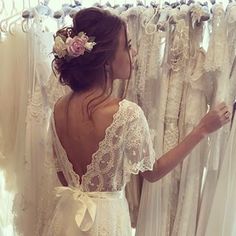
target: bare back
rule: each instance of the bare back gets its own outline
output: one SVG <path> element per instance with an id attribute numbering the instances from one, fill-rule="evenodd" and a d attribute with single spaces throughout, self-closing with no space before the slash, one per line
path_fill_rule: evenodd
<path id="1" fill-rule="evenodd" d="M 97 151 L 99 146 L 99 142 L 103 140 L 105 136 L 105 131 L 112 123 L 114 114 L 118 111 L 119 107 L 119 100 L 110 98 L 104 102 L 98 105 L 96 109 L 93 113 L 91 119 L 84 116 L 84 112 L 86 109 L 89 100 L 86 100 L 86 95 L 84 94 L 73 96 L 70 100 L 71 94 L 69 94 L 59 99 L 54 108 L 54 116 L 56 127 L 57 134 L 61 143 L 67 154 L 68 159 L 72 163 L 74 171 L 81 177 L 86 173 L 87 167 L 91 162 L 93 154 Z"/>

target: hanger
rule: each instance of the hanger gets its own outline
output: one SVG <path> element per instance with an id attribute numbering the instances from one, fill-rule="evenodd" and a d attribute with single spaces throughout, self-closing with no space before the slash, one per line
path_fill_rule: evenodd
<path id="1" fill-rule="evenodd" d="M 52 11 L 48 5 L 48 2 L 50 1 L 44 1 L 44 2 L 37 5 L 34 9 L 41 15 L 50 16 L 52 15 Z"/>
<path id="2" fill-rule="evenodd" d="M 81 7 L 82 5 L 82 3 L 78 0 L 74 0 L 75 6 L 77 7 Z"/>
<path id="3" fill-rule="evenodd" d="M 210 1 L 213 6 L 216 2 L 216 0 L 210 0 Z"/>
<path id="4" fill-rule="evenodd" d="M 168 22 L 169 14 L 169 9 L 171 8 L 170 5 L 166 4 L 164 4 L 164 6 L 160 11 L 160 15 L 157 25 L 157 29 L 162 31 L 166 31 L 166 27 Z"/>
<path id="5" fill-rule="evenodd" d="M 205 13 L 202 17 L 201 20 L 204 21 L 208 21 L 210 18 L 210 13 L 208 3 L 207 1 L 201 4 L 203 9 L 204 14 Z"/>
<path id="6" fill-rule="evenodd" d="M 193 0 L 189 0 L 187 4 L 187 5 L 191 6 L 190 5 L 195 3 L 195 1 Z"/>
<path id="7" fill-rule="evenodd" d="M 61 28 L 60 24 L 62 23 L 64 24 L 65 17 L 68 16 L 72 18 L 74 17 L 76 13 L 80 10 L 82 5 L 81 4 L 78 0 L 74 5 L 72 4 L 66 4 L 68 3 L 62 4 L 62 9 L 54 12 L 53 16 L 57 21 L 57 27 L 60 28 Z"/>
<path id="8" fill-rule="evenodd" d="M 60 26 L 60 20 L 63 20 L 64 16 L 64 11 L 62 10 L 57 10 L 59 11 L 55 11 L 53 15 L 53 18 L 55 18 L 57 22 L 57 27 L 59 30 Z"/>
<path id="9" fill-rule="evenodd" d="M 125 5 L 124 3 L 124 6 L 126 9 L 127 10 L 132 7 L 133 7 L 133 4 L 126 3 Z"/>
<path id="10" fill-rule="evenodd" d="M 156 2 L 152 1 L 151 1 L 150 6 L 151 4 L 151 7 L 156 8 L 160 5 L 155 1 Z"/>
<path id="11" fill-rule="evenodd" d="M 155 33 L 156 31 L 157 33 L 158 27 L 157 29 L 157 24 L 156 24 L 152 22 L 157 15 L 159 19 L 159 10 L 161 9 L 157 8 L 154 8 L 154 13 L 147 23 L 146 22 L 145 29 L 145 33 L 150 35 Z"/>
<path id="12" fill-rule="evenodd" d="M 112 8 L 112 6 L 108 0 L 105 5 L 106 7 L 111 8 Z"/>
<path id="13" fill-rule="evenodd" d="M 145 5 L 141 0 L 137 0 L 136 4 L 138 5 L 136 6 L 141 6 L 145 7 Z"/>
<path id="14" fill-rule="evenodd" d="M 73 8 L 71 4 L 62 4 L 62 12 L 63 10 L 65 17 L 67 14 L 68 16 L 70 12 Z"/>
<path id="15" fill-rule="evenodd" d="M 15 0 L 12 0 L 12 9 L 10 15 L 12 15 L 18 12 L 17 8 L 16 7 Z"/>
<path id="16" fill-rule="evenodd" d="M 30 27 L 30 20 L 34 18 L 35 17 L 35 13 L 34 9 L 27 9 L 29 10 L 24 10 L 22 13 L 22 17 L 23 19 L 21 24 L 22 30 L 23 32 L 27 33 L 29 31 Z"/>
<path id="17" fill-rule="evenodd" d="M 17 12 L 17 13 L 6 18 L 1 21 L 0 22 L 0 31 L 4 32 L 6 33 L 8 29 L 9 22 L 10 20 L 14 20 L 16 16 L 17 18 L 21 13 L 22 12 Z"/>
<path id="18" fill-rule="evenodd" d="M 13 29 L 17 22 L 21 20 L 24 14 L 23 13 L 24 13 L 25 5 L 25 0 L 23 0 L 23 1 L 22 16 L 21 15 L 16 19 L 14 20 L 10 23 L 8 29 L 9 27 L 9 31 L 11 35 L 14 35 Z"/>
<path id="19" fill-rule="evenodd" d="M 50 1 L 51 0 L 44 0 L 42 4 L 45 6 L 49 6 L 48 5 Z M 40 2 L 40 1 L 39 0 L 39 2 Z"/>
<path id="20" fill-rule="evenodd" d="M 9 23 L 10 20 L 14 20 L 15 18 L 15 17 L 19 16 L 21 12 L 18 12 L 16 7 L 15 0 L 13 0 L 12 3 L 12 7 L 11 11 L 10 16 L 4 19 L 0 22 L 0 29 L 1 31 L 6 33 L 8 29 Z M 4 0 L 3 2 L 2 0 L 3 6 L 4 9 L 5 7 Z"/>
<path id="21" fill-rule="evenodd" d="M 172 8 L 177 8 L 180 4 L 181 3 L 177 1 L 175 2 L 174 2 L 170 4 Z"/>
<path id="22" fill-rule="evenodd" d="M 0 9 L 0 15 L 6 10 L 5 5 L 5 4 L 4 0 L 1 0 L 0 3 L 1 8 Z"/>
<path id="23" fill-rule="evenodd" d="M 74 5 L 70 4 L 69 7 L 67 4 L 63 4 L 64 8 L 63 6 L 64 15 L 66 15 L 64 16 L 69 15 L 72 19 L 78 11 L 81 10 L 82 6 L 82 5 L 80 1 L 74 1 L 75 4 Z M 96 7 L 95 5 L 99 3 L 96 3 L 92 6 Z"/>
<path id="24" fill-rule="evenodd" d="M 36 14 L 37 15 L 52 16 L 52 12 L 51 8 L 48 5 L 50 1 L 49 0 L 45 0 L 42 2 L 39 0 L 38 1 L 38 5 L 35 7 L 31 8 L 31 5 L 30 0 L 29 1 L 29 9 L 23 11 L 22 14 L 23 20 L 21 25 L 22 27 L 22 31 L 26 33 L 28 32 L 31 26 L 30 24 L 30 20 L 34 18 Z"/>

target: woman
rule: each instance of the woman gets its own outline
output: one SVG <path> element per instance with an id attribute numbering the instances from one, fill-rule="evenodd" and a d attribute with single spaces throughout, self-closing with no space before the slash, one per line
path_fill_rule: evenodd
<path id="1" fill-rule="evenodd" d="M 137 174 L 141 172 L 142 176 L 151 182 L 156 181 L 168 173 L 188 155 L 191 151 L 204 137 L 220 128 L 230 120 L 230 113 L 226 105 L 222 103 L 206 115 L 192 132 L 176 147 L 164 155 L 156 161 L 149 130 L 148 125 L 142 110 L 139 106 L 122 98 L 115 98 L 111 96 L 114 79 L 129 80 L 132 69 L 132 61 L 135 54 L 128 38 L 126 26 L 122 19 L 107 12 L 96 8 L 89 8 L 80 11 L 75 15 L 72 28 L 65 28 L 58 31 L 55 38 L 54 54 L 55 58 L 53 64 L 61 83 L 70 87 L 72 92 L 62 97 L 56 102 L 51 122 L 54 156 L 57 167 L 58 178 L 64 187 L 57 187 L 56 192 L 58 202 L 54 212 L 44 232 L 46 236 L 101 235 L 131 236 L 131 229 L 127 201 L 124 195 L 124 188 L 129 179 L 131 174 Z"/>

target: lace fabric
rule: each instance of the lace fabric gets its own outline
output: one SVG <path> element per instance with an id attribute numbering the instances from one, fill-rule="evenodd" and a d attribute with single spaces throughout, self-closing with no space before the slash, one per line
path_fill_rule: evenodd
<path id="1" fill-rule="evenodd" d="M 176 24 L 171 35 L 170 48 L 168 57 L 168 61 L 170 70 L 170 75 L 169 79 L 167 101 L 166 105 L 164 135 L 164 139 L 163 148 L 165 153 L 176 146 L 179 142 L 179 136 L 180 134 L 178 125 L 181 102 L 184 86 L 184 79 L 183 74 L 185 74 L 185 69 L 184 65 L 186 64 L 188 57 L 189 47 L 187 43 L 189 39 L 189 20 L 185 15 L 181 15 L 181 18 L 177 19 L 178 14 L 176 16 Z M 166 176 L 162 179 L 163 191 L 163 196 L 166 196 L 163 200 L 163 204 L 165 207 L 165 211 L 163 212 L 162 235 L 170 235 L 173 227 L 175 217 L 178 201 L 178 194 L 179 190 L 178 188 L 180 176 L 180 166 L 177 166 L 170 174 Z"/>
<path id="2" fill-rule="evenodd" d="M 224 9 L 222 3 L 217 3 L 212 7 L 213 15 L 211 22 L 212 24 L 212 29 L 211 36 L 208 49 L 206 56 L 205 65 L 204 67 L 207 72 L 214 72 L 218 73 L 222 71 L 224 65 L 222 59 L 219 55 L 224 55 L 225 49 L 225 42 L 226 38 L 225 29 L 225 14 Z"/>
<path id="3" fill-rule="evenodd" d="M 118 191 L 122 189 L 129 180 L 130 174 L 138 174 L 139 171 L 151 170 L 155 159 L 155 153 L 152 146 L 152 142 L 147 122 L 141 109 L 133 103 L 123 99 L 119 104 L 119 110 L 114 115 L 112 124 L 106 129 L 105 137 L 99 144 L 99 148 L 92 156 L 92 161 L 87 167 L 87 171 L 81 178 L 81 186 L 80 185 L 80 178 L 74 171 L 72 165 L 69 161 L 56 133 L 54 119 L 52 115 L 52 124 L 53 140 L 56 157 L 58 160 L 57 169 L 59 164 L 67 180 L 70 185 L 80 187 L 82 187 L 83 191 L 89 192 L 94 191 L 98 192 L 107 191 Z M 124 143 L 125 139 L 130 141 Z"/>
<path id="4" fill-rule="evenodd" d="M 73 223 L 77 213 L 73 209 L 78 209 L 77 201 L 70 201 L 68 205 L 63 203 L 65 200 L 65 194 L 60 198 L 57 203 L 51 218 L 44 228 L 44 235 L 73 235 L 96 235 L 100 236 L 104 235 L 122 235 L 127 236 L 131 235 L 131 227 L 127 201 L 124 197 L 120 198 L 115 197 L 110 199 L 111 194 L 117 195 L 116 193 L 124 190 L 125 185 L 129 182 L 131 174 L 136 174 L 140 171 L 152 170 L 155 159 L 155 153 L 153 149 L 151 137 L 146 119 L 143 112 L 140 107 L 133 103 L 123 99 L 119 104 L 119 109 L 114 115 L 112 124 L 106 130 L 104 139 L 99 144 L 99 148 L 92 156 L 92 161 L 87 167 L 87 172 L 80 178 L 75 172 L 72 165 L 69 161 L 56 133 L 54 116 L 51 117 L 51 124 L 49 131 L 51 134 L 51 143 L 55 151 L 56 168 L 62 171 L 69 185 L 69 189 L 74 189 L 78 194 L 72 196 L 78 196 L 78 201 L 81 202 L 83 196 L 91 196 L 96 206 L 96 215 L 90 229 L 86 232 L 83 232 Z M 71 230 L 65 231 L 64 227 L 60 227 L 62 220 L 60 213 L 62 207 L 71 221 Z M 121 221 L 120 214 L 126 220 Z M 89 206 L 86 199 L 85 207 Z M 82 195 L 78 191 L 82 191 Z M 53 150 L 50 154 L 53 155 Z"/>
<path id="5" fill-rule="evenodd" d="M 208 149 L 206 143 L 202 143 L 196 147 L 182 163 L 181 174 L 179 189 L 178 204 L 172 235 L 186 236 L 195 234 L 195 229 L 197 226 L 198 210 L 201 197 L 200 193 L 201 189 L 203 170 L 206 163 L 205 157 L 208 155 Z M 190 58 L 186 73 L 185 84 L 180 113 L 181 121 L 180 123 L 182 131 L 181 138 L 185 137 L 198 123 L 202 117 L 206 114 L 207 110 L 208 97 L 210 97 L 213 90 L 211 86 L 211 79 L 205 76 L 203 67 L 205 58 L 205 52 L 200 48 L 195 49 L 195 56 Z M 197 30 L 194 30 L 194 34 L 192 36 L 196 39 Z"/>
<path id="6" fill-rule="evenodd" d="M 17 139 L 19 147 L 17 155 L 18 159 L 17 191 L 14 200 L 13 213 L 14 211 L 14 221 L 17 233 L 25 235 L 32 235 L 32 232 L 36 233 L 37 224 L 42 210 L 39 203 L 46 190 L 41 187 L 44 185 L 41 178 L 45 170 L 43 165 L 46 154 L 46 140 L 47 126 L 50 113 L 44 89 L 44 85 L 49 77 L 51 72 L 50 63 L 50 52 L 53 41 L 52 33 L 46 32 L 42 29 L 42 22 L 36 16 L 34 22 L 27 37 L 29 44 L 28 67 L 27 67 L 29 75 L 24 77 L 28 80 L 27 94 L 27 100 L 24 101 L 25 111 L 21 106 L 21 111 L 24 116 L 22 118 L 22 125 Z"/>

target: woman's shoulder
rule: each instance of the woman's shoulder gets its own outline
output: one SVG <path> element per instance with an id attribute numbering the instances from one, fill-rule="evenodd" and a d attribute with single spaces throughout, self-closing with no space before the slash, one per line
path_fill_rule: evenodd
<path id="1" fill-rule="evenodd" d="M 143 111 L 141 107 L 137 104 L 131 101 L 124 99 L 123 101 L 126 112 L 127 113 L 131 115 L 138 116 L 143 115 Z"/>
<path id="2" fill-rule="evenodd" d="M 119 127 L 122 124 L 128 124 L 138 119 L 143 116 L 143 112 L 139 105 L 126 99 L 114 99 L 109 101 L 106 105 L 97 110 L 94 114 L 94 120 L 96 120 L 98 124 L 104 123 L 107 124 L 112 123 L 110 122 L 117 123 Z"/>

